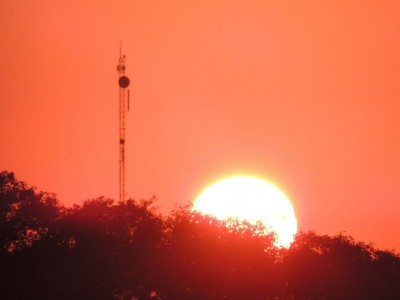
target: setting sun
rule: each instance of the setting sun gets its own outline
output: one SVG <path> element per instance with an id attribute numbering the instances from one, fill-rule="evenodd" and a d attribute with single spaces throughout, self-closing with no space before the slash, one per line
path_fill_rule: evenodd
<path id="1" fill-rule="evenodd" d="M 192 210 L 205 215 L 209 215 L 221 220 L 236 219 L 240 221 L 246 221 L 253 225 L 260 221 L 267 228 L 268 232 L 274 232 L 277 238 L 276 245 L 278 246 L 289 247 L 297 231 L 297 222 L 293 207 L 287 197 L 278 188 L 271 184 L 258 178 L 237 176 L 225 179 L 217 182 L 207 187 L 197 198 L 194 202 Z"/>

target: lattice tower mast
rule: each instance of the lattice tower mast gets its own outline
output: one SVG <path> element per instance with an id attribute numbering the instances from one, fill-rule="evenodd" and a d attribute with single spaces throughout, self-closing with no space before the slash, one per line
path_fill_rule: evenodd
<path id="1" fill-rule="evenodd" d="M 126 148 L 125 139 L 126 129 L 125 124 L 125 120 L 127 111 L 129 111 L 129 89 L 127 89 L 130 83 L 129 78 L 125 74 L 126 67 L 125 66 L 125 55 L 122 55 L 122 47 L 120 47 L 119 65 L 118 63 L 117 68 L 119 78 L 118 82 L 119 86 L 119 199 L 121 202 L 125 201 L 126 190 L 125 189 L 125 146 Z"/>

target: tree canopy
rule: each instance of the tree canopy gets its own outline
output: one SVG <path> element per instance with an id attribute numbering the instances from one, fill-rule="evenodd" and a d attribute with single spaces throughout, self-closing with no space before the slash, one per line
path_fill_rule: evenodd
<path id="1" fill-rule="evenodd" d="M 70 208 L 63 206 L 54 194 L 40 191 L 16 179 L 13 173 L 4 171 L 0 175 L 0 266 L 1 298 L 8 299 L 339 299 L 400 299 L 400 256 L 392 251 L 377 249 L 371 245 L 356 241 L 347 235 L 341 234 L 335 236 L 319 235 L 312 232 L 298 234 L 292 246 L 287 249 L 274 247 L 274 235 L 262 236 L 257 234 L 260 228 L 243 223 L 233 225 L 190 212 L 188 208 L 182 208 L 168 216 L 162 216 L 155 207 L 155 199 L 137 201 L 132 199 L 119 203 L 102 197 L 85 201 L 82 205 L 76 205 Z"/>

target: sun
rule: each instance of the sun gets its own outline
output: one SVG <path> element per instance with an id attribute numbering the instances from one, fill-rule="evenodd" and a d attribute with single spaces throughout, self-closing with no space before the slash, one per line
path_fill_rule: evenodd
<path id="1" fill-rule="evenodd" d="M 258 222 L 262 222 L 269 232 L 273 231 L 276 235 L 276 240 L 275 245 L 279 247 L 289 247 L 292 242 L 297 231 L 297 221 L 293 206 L 285 194 L 272 184 L 260 179 L 253 177 L 237 176 L 224 179 L 214 183 L 207 187 L 194 201 L 192 210 L 202 214 L 212 216 L 219 220 L 224 220 L 235 219 L 239 221 L 246 221 L 254 225 Z"/>

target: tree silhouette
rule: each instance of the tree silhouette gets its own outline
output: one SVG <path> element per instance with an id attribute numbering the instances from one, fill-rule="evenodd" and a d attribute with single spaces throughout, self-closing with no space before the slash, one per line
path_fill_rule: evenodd
<path id="1" fill-rule="evenodd" d="M 355 242 L 351 237 L 340 234 L 334 237 L 320 236 L 311 232 L 306 234 L 302 233 L 298 235 L 294 243 L 285 255 L 282 267 L 286 281 L 288 295 L 294 295 L 296 299 L 336 299 L 340 298 L 347 299 L 395 299 L 400 295 L 400 291 L 398 283 L 400 279 L 400 258 L 393 253 L 385 251 L 378 251 L 371 246 L 360 242 Z"/>
<path id="2" fill-rule="evenodd" d="M 53 193 L 37 192 L 35 188 L 29 187 L 24 183 L 16 180 L 14 174 L 9 172 L 0 172 L 0 256 L 2 279 L 1 281 L 3 293 L 16 296 L 14 298 L 30 298 L 29 291 L 20 287 L 35 287 L 36 280 L 45 275 L 48 265 L 57 253 L 53 251 L 52 240 L 58 238 L 58 231 L 57 224 L 62 214 L 64 208 L 55 197 Z M 43 264 L 40 264 L 43 257 L 47 257 Z"/>
<path id="3" fill-rule="evenodd" d="M 223 222 L 210 217 L 190 212 L 190 207 L 182 208 L 167 217 L 160 216 L 155 207 L 155 199 L 144 201 L 129 200 L 117 203 L 103 197 L 86 201 L 81 205 L 65 208 L 53 194 L 39 191 L 16 180 L 13 173 L 4 171 L 0 175 L 0 279 L 1 299 L 213 299 L 400 299 L 400 256 L 394 252 L 376 249 L 371 245 L 355 241 L 349 236 L 341 234 L 335 236 L 319 235 L 312 232 L 298 234 L 292 246 L 287 249 L 274 247 L 274 234 L 265 236 L 258 234 L 266 229 L 260 224 L 255 226 L 233 220 Z"/>
<path id="4" fill-rule="evenodd" d="M 137 202 L 130 200 L 115 204 L 112 200 L 101 198 L 86 201 L 82 205 L 67 209 L 61 206 L 53 194 L 38 192 L 24 183 L 16 181 L 13 173 L 2 172 L 0 177 L 1 237 L 1 278 L 2 290 L 9 298 L 16 299 L 32 298 L 51 299 L 112 299 L 122 295 L 128 298 L 134 295 L 144 299 L 154 291 L 148 287 L 154 272 L 152 265 L 164 239 L 164 224 L 160 215 L 156 214 L 153 204 L 154 200 Z"/>
<path id="5" fill-rule="evenodd" d="M 260 229 L 248 224 L 238 223 L 234 226 L 227 227 L 225 223 L 211 218 L 182 210 L 177 212 L 169 221 L 170 225 L 169 242 L 167 253 L 168 261 L 165 269 L 172 269 L 176 268 L 180 271 L 174 273 L 164 288 L 160 288 L 161 294 L 166 295 L 168 299 L 219 299 L 225 297 L 232 299 L 244 299 L 240 292 L 247 294 L 246 290 L 250 289 L 257 293 L 252 287 L 260 281 L 254 275 L 264 267 L 272 265 L 274 259 L 270 252 L 263 251 L 268 248 L 272 248 L 273 236 L 260 236 L 253 234 Z"/>
<path id="6" fill-rule="evenodd" d="M 37 192 L 35 188 L 29 187 L 24 183 L 16 180 L 14 174 L 4 171 L 0 173 L 0 225 L 2 229 L 0 236 L 0 242 L 3 247 L 2 251 L 12 252 L 21 250 L 26 247 L 30 247 L 36 241 L 44 237 L 53 234 L 52 230 L 55 228 L 55 224 L 59 218 L 63 207 L 56 198 L 54 194 L 43 192 Z"/>

